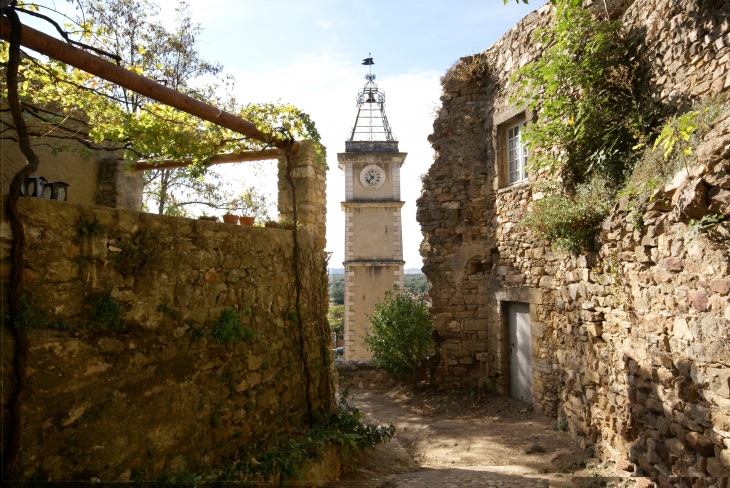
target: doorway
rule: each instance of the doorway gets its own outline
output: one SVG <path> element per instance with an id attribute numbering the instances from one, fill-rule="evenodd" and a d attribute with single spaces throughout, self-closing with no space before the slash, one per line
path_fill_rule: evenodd
<path id="1" fill-rule="evenodd" d="M 507 317 L 509 329 L 510 384 L 510 395 L 524 402 L 533 403 L 532 388 L 532 361 L 531 338 L 530 307 L 528 303 L 509 302 L 507 306 Z"/>

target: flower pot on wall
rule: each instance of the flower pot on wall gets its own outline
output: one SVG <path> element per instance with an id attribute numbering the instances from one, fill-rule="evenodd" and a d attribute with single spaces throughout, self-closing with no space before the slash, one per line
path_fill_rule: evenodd
<path id="1" fill-rule="evenodd" d="M 268 228 L 277 228 L 279 227 L 277 222 L 273 221 L 269 221 L 265 222 L 265 227 Z"/>
<path id="2" fill-rule="evenodd" d="M 238 216 L 230 214 L 225 214 L 223 217 L 223 221 L 228 224 L 238 224 L 239 218 Z"/>
<path id="3" fill-rule="evenodd" d="M 246 226 L 253 226 L 255 221 L 255 217 L 243 217 L 243 216 L 239 218 L 240 222 L 241 225 Z"/>

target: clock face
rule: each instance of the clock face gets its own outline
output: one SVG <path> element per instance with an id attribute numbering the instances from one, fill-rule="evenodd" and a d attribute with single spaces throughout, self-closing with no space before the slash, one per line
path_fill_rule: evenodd
<path id="1" fill-rule="evenodd" d="M 368 165 L 360 172 L 360 179 L 361 183 L 366 189 L 373 190 L 379 189 L 385 182 L 385 173 L 383 169 L 376 165 Z"/>

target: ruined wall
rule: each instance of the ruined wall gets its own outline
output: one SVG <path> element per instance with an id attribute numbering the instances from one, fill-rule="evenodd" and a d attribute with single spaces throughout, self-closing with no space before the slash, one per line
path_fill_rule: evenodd
<path id="1" fill-rule="evenodd" d="M 327 281 L 324 247 L 324 168 L 316 164 L 307 144 L 294 162 L 298 202 L 308 210 L 302 213 L 300 272 L 302 285 L 303 351 L 297 322 L 293 231 L 239 226 L 21 197 L 20 209 L 26 223 L 25 290 L 32 309 L 48 311 L 76 327 L 72 330 L 28 329 L 27 387 L 22 396 L 22 476 L 27 479 L 67 480 L 156 478 L 160 473 L 183 469 L 201 470 L 224 463 L 243 445 L 286 439 L 307 418 L 307 396 L 315 413 L 331 407 L 329 328 L 326 321 Z M 237 344 L 220 345 L 212 337 L 213 324 L 226 308 L 240 311 L 244 326 L 256 334 Z M 124 305 L 125 330 L 102 330 L 89 314 L 94 300 L 108 293 Z M 9 330 L 3 330 L 5 388 L 10 391 L 14 345 Z M 96 220 L 103 227 L 91 236 L 79 239 L 79 223 Z M 291 218 L 285 195 L 281 195 L 283 217 Z M 147 259 L 139 254 L 152 250 Z M 139 244 L 138 253 L 128 247 Z"/>
<path id="2" fill-rule="evenodd" d="M 550 23 L 551 9 L 546 6 L 526 17 L 493 46 L 477 57 L 487 62 L 487 75 L 462 82 L 454 76 L 444 85 L 443 104 L 430 139 L 437 158 L 426 176 L 417 211 L 424 235 L 422 251 L 433 304 L 434 327 L 439 330 L 441 362 L 437 380 L 445 389 L 494 380 L 500 392 L 509 394 L 509 353 L 505 309 L 509 302 L 529 303 L 532 341 L 532 390 L 536 406 L 546 413 L 568 417 L 571 430 L 589 444 L 596 443 L 602 455 L 636 462 L 646 473 L 656 475 L 697 475 L 728 476 L 730 467 L 729 383 L 730 375 L 730 310 L 728 306 L 728 241 L 714 242 L 687 229 L 688 215 L 681 212 L 691 190 L 700 186 L 701 209 L 693 215 L 730 212 L 727 120 L 711 133 L 697 152 L 697 163 L 690 175 L 666 192 L 679 206 L 651 207 L 638 231 L 625 222 L 621 208 L 616 209 L 600 238 L 600 253 L 574 257 L 560 255 L 528 233 L 519 222 L 533 196 L 527 183 L 505 187 L 500 174 L 500 131 L 511 121 L 535 117 L 508 103 L 513 90 L 508 81 L 513 70 L 539 55 L 530 39 L 535 29 Z M 728 2 L 638 0 L 623 12 L 624 26 L 639 40 L 646 94 L 667 114 L 691 100 L 727 90 L 727 63 L 730 56 Z M 715 231 L 727 233 L 727 225 Z"/>

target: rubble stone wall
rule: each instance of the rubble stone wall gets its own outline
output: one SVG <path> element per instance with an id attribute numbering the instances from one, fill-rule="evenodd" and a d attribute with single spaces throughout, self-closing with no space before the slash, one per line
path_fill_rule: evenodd
<path id="1" fill-rule="evenodd" d="M 512 302 L 529 303 L 531 324 L 532 388 L 536 406 L 548 414 L 566 417 L 573 434 L 598 447 L 603 456 L 635 462 L 647 474 L 728 476 L 730 467 L 730 351 L 729 260 L 727 226 L 715 226 L 714 240 L 687 227 L 691 216 L 730 212 L 730 158 L 727 114 L 696 152 L 697 162 L 688 175 L 680 176 L 664 195 L 674 203 L 650 208 L 638 230 L 626 221 L 620 207 L 615 210 L 599 238 L 599 252 L 578 256 L 561 255 L 530 234 L 519 222 L 533 196 L 528 183 L 506 186 L 500 167 L 500 137 L 506 124 L 522 120 L 529 123 L 535 115 L 511 105 L 510 73 L 539 55 L 538 46 L 530 40 L 534 30 L 551 22 L 552 10 L 547 5 L 523 19 L 488 50 L 461 62 L 484 61 L 488 69 L 486 76 L 461 82 L 454 76 L 445 82 L 441 109 L 429 138 L 437 155 L 425 178 L 417 216 L 425 236 L 421 248 L 433 303 L 433 323 L 439 334 L 441 361 L 436 380 L 444 390 L 491 380 L 504 395 L 510 392 L 506 305 Z M 730 29 L 728 2 L 636 0 L 622 12 L 625 27 L 640 41 L 639 51 L 645 77 L 644 92 L 666 113 L 673 113 L 692 100 L 727 91 Z"/>
<path id="2" fill-rule="evenodd" d="M 28 329 L 27 385 L 21 397 L 21 476 L 28 480 L 107 480 L 156 479 L 163 471 L 200 470 L 225 463 L 242 445 L 280 441 L 305 424 L 308 395 L 314 412 L 328 410 L 332 396 L 327 298 L 326 256 L 324 252 L 324 168 L 316 164 L 305 149 L 294 161 L 297 200 L 308 209 L 300 214 L 300 276 L 302 285 L 303 349 L 297 320 L 293 231 L 248 227 L 23 197 L 18 206 L 26 224 L 25 291 L 31 310 L 48 312 L 39 328 Z M 250 334 L 241 342 L 226 345 L 215 341 L 215 322 L 227 310 L 237 310 Z M 123 305 L 123 330 L 100 327 L 101 318 L 89 314 L 99 297 L 110 297 Z M 13 336 L 7 327 L 3 332 L 4 425 L 8 425 L 8 403 L 14 391 Z M 79 236 L 82 222 L 98 222 L 88 237 Z M 47 327 L 60 319 L 75 327 L 71 330 Z M 283 202 L 283 217 L 291 219 L 290 210 Z"/>

